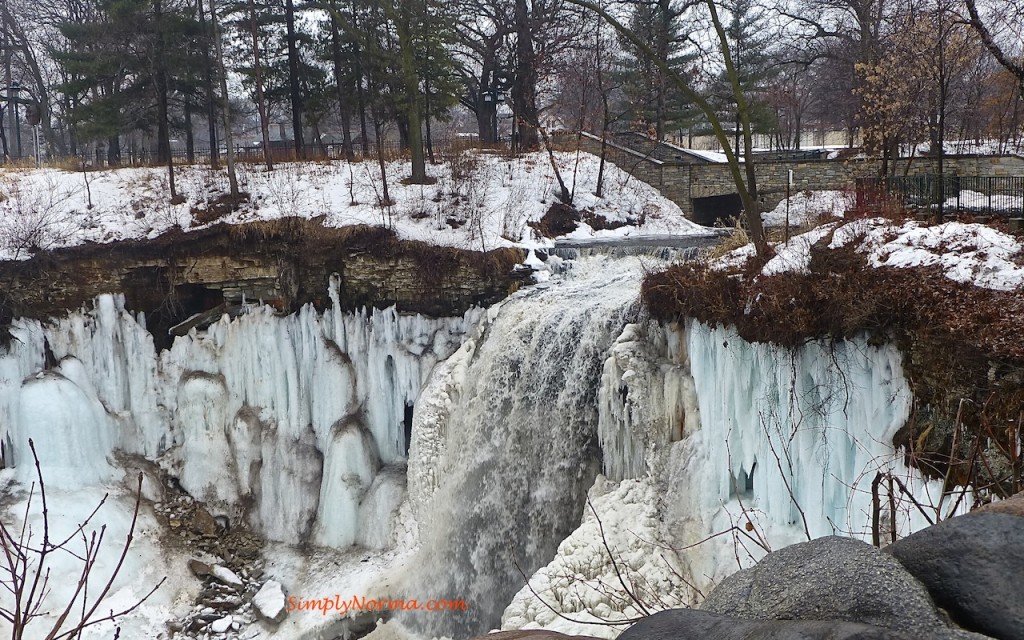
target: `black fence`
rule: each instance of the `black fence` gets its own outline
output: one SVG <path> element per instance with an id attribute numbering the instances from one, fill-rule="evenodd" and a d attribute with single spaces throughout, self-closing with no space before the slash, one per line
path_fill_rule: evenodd
<path id="1" fill-rule="evenodd" d="M 857 180 L 857 205 L 869 205 L 873 200 L 886 199 L 895 200 L 907 208 L 953 214 L 964 213 L 1015 218 L 1024 217 L 1024 177 L 1008 176 L 956 176 L 921 175 L 917 176 L 892 176 L 884 178 L 863 178 Z"/>
<path id="2" fill-rule="evenodd" d="M 122 148 L 119 154 L 112 158 L 104 148 L 73 155 L 40 154 L 39 161 L 40 165 L 70 168 L 138 167 L 163 165 L 166 161 L 160 158 L 156 151 L 145 149 Z M 291 141 L 274 141 L 270 146 L 273 162 L 302 160 L 321 161 L 347 159 L 342 141 L 318 142 L 304 145 L 300 154 Z M 430 141 L 430 145 L 424 144 L 424 152 L 443 157 L 454 152 L 470 148 L 491 147 L 507 150 L 508 144 L 484 144 L 473 138 L 446 138 Z M 195 147 L 190 151 L 183 148 L 173 148 L 170 155 L 176 165 L 193 164 L 211 164 L 215 156 L 221 164 L 226 163 L 227 149 L 222 145 L 215 155 L 210 147 Z M 235 145 L 235 157 L 237 161 L 257 163 L 265 161 L 263 145 Z M 377 143 L 371 142 L 365 145 L 361 142 L 354 142 L 351 148 L 352 159 L 356 161 L 377 157 Z M 380 144 L 382 154 L 389 160 L 409 154 L 408 147 L 396 141 L 385 141 Z M 26 153 L 12 159 L 13 163 L 25 166 L 35 164 L 36 156 Z"/>

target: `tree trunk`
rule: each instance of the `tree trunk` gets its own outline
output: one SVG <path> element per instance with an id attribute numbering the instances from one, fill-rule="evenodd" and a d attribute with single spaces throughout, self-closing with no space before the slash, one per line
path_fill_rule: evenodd
<path id="1" fill-rule="evenodd" d="M 204 65 L 204 86 L 207 98 L 206 107 L 206 115 L 208 130 L 211 169 L 215 170 L 219 169 L 219 152 L 216 128 L 216 116 L 215 93 L 212 70 L 212 63 L 210 59 L 208 47 L 202 47 L 202 54 Z M 196 0 L 197 12 L 202 33 L 213 38 L 212 33 L 207 28 L 202 0 Z"/>
<path id="2" fill-rule="evenodd" d="M 349 102 L 344 80 L 343 61 L 338 23 L 334 12 L 330 13 L 332 61 L 342 128 L 343 144 L 343 150 L 346 159 L 350 161 L 354 158 L 351 136 L 351 107 Z"/>
<path id="3" fill-rule="evenodd" d="M 536 56 L 533 44 L 533 37 L 530 12 L 526 0 L 515 0 L 514 10 L 517 33 L 516 56 L 517 63 L 515 78 L 512 89 L 513 108 L 518 117 L 519 143 L 523 148 L 532 148 L 537 146 L 539 141 L 537 128 L 540 124 L 536 100 L 537 82 Z"/>
<path id="4" fill-rule="evenodd" d="M 220 75 L 222 119 L 226 144 L 226 152 L 230 194 L 233 199 L 237 200 L 240 195 L 235 168 L 234 146 L 227 86 L 226 73 L 219 30 L 219 26 L 216 11 L 215 0 L 209 0 L 209 5 L 214 41 L 215 54 Z"/>
<path id="5" fill-rule="evenodd" d="M 166 165 L 168 173 L 168 179 L 171 201 L 177 199 L 174 170 L 173 155 L 170 145 L 170 137 L 168 115 L 168 84 L 165 66 L 165 53 L 164 30 L 162 10 L 162 0 L 154 0 L 154 22 L 157 33 L 154 61 L 155 67 L 154 80 L 157 92 L 158 112 L 158 159 Z"/>
<path id="6" fill-rule="evenodd" d="M 413 37 L 408 12 L 402 11 L 394 17 L 398 40 L 402 77 L 405 93 L 406 118 L 408 129 L 408 139 L 411 156 L 411 171 L 410 182 L 414 184 L 424 184 L 428 182 L 425 169 L 425 161 L 422 136 L 421 105 L 418 74 L 417 73 Z"/>
<path id="7" fill-rule="evenodd" d="M 192 106 L 190 97 L 186 94 L 184 104 L 184 109 L 186 153 L 187 162 L 192 165 L 195 161 L 195 154 L 192 111 Z"/>
<path id="8" fill-rule="evenodd" d="M 300 159 L 304 158 L 304 145 L 302 129 L 302 112 L 303 108 L 299 76 L 299 65 L 293 0 L 285 0 L 285 9 L 287 44 L 287 51 L 289 75 L 289 88 L 292 116 L 292 124 L 296 157 Z"/>
<path id="9" fill-rule="evenodd" d="M 115 166 L 120 164 L 121 158 L 120 141 L 118 135 L 108 137 L 106 158 L 108 166 Z"/>
<path id="10" fill-rule="evenodd" d="M 361 53 L 357 44 L 355 50 L 355 56 L 357 72 L 356 74 L 357 96 L 357 101 L 360 118 L 360 129 L 362 140 L 362 150 L 364 157 L 369 155 L 369 143 L 367 121 L 367 114 L 366 101 L 363 83 L 363 72 L 361 60 Z"/>
<path id="11" fill-rule="evenodd" d="M 434 155 L 432 140 L 430 109 L 430 91 L 429 78 L 425 82 L 425 88 L 424 97 L 425 101 L 424 106 L 425 129 L 426 135 L 425 142 L 428 159 L 432 165 L 436 163 Z"/>
<path id="12" fill-rule="evenodd" d="M 267 171 L 273 171 L 273 152 L 270 141 L 268 116 L 264 94 L 262 72 L 260 57 L 259 32 L 253 0 L 248 0 L 247 5 L 249 16 L 249 23 L 252 42 L 255 88 L 257 105 L 260 123 L 264 159 Z"/>

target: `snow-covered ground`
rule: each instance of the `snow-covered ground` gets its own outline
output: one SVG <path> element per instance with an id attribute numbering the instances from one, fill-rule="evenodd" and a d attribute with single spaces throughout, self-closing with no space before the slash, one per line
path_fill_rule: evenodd
<path id="1" fill-rule="evenodd" d="M 428 174 L 437 181 L 430 185 L 405 185 L 400 181 L 410 173 L 407 160 L 387 163 L 388 189 L 393 205 L 382 208 L 383 184 L 377 162 L 279 163 L 271 173 L 259 165 L 239 165 L 239 187 L 249 194 L 249 202 L 215 222 L 238 223 L 292 216 L 321 219 L 330 227 L 359 224 L 393 227 L 400 237 L 427 241 L 434 244 L 486 250 L 504 246 L 545 246 L 551 241 L 536 237 L 527 223 L 538 221 L 556 200 L 557 181 L 546 154 L 533 153 L 511 158 L 468 150 L 454 162 L 428 166 Z M 183 166 L 176 169 L 177 192 L 185 201 L 171 205 L 165 168 L 130 168 L 84 172 L 53 169 L 0 171 L 0 258 L 25 258 L 34 247 L 46 249 L 83 243 L 154 237 L 176 226 L 188 230 L 204 227 L 201 211 L 229 190 L 226 173 L 201 166 Z M 584 223 L 572 236 L 608 238 L 649 234 L 701 235 L 707 231 L 686 219 L 678 207 L 652 187 L 608 163 L 605 168 L 605 198 L 594 197 L 600 159 L 589 154 L 556 153 L 556 157 L 568 189 L 574 194 L 574 205 L 614 222 L 628 223 L 619 229 L 595 231 Z"/>
<path id="2" fill-rule="evenodd" d="M 766 276 L 789 272 L 808 273 L 811 247 L 827 238 L 829 250 L 855 244 L 857 252 L 865 254 L 870 266 L 898 268 L 938 265 L 949 279 L 985 288 L 1008 291 L 1020 289 L 1024 284 L 1024 255 L 1021 242 L 1017 238 L 983 224 L 952 222 L 933 225 L 911 221 L 895 222 L 885 218 L 868 218 L 839 223 L 824 224 L 774 247 L 775 254 L 763 267 L 761 273 Z M 713 265 L 717 268 L 726 269 L 741 265 L 754 255 L 754 249 L 748 245 L 726 254 Z"/>
<path id="3" fill-rule="evenodd" d="M 824 218 L 842 217 L 844 213 L 850 205 L 850 194 L 842 191 L 828 190 L 824 191 L 808 191 L 800 192 L 783 201 L 771 211 L 761 214 L 765 226 L 785 226 L 788 222 L 790 226 L 799 226 L 815 222 Z"/>

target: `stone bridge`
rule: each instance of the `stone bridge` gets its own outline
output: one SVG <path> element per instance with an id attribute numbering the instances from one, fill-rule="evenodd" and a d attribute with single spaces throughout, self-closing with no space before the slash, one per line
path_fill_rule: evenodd
<path id="1" fill-rule="evenodd" d="M 740 210 L 739 198 L 728 166 L 714 153 L 696 151 L 652 140 L 638 133 L 620 133 L 607 142 L 606 158 L 632 175 L 657 188 L 680 207 L 688 217 L 701 224 L 712 224 L 721 217 L 736 215 Z M 770 210 L 785 198 L 787 183 L 792 172 L 792 191 L 853 189 L 857 178 L 878 176 L 881 161 L 867 158 L 829 159 L 813 152 L 781 152 L 766 155 L 756 163 L 755 170 L 763 210 Z M 949 175 L 974 176 L 1024 176 L 1024 156 L 947 155 L 944 159 L 944 174 Z M 924 156 L 910 160 L 909 175 L 938 173 L 935 158 Z M 598 155 L 601 150 L 601 139 L 585 132 L 581 139 L 582 150 Z M 563 147 L 575 146 L 575 135 L 558 139 Z M 908 159 L 898 160 L 901 173 L 905 169 Z"/>

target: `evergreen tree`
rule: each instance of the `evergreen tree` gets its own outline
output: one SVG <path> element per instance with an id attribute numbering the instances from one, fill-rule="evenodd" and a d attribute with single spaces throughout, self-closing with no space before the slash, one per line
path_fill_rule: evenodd
<path id="1" fill-rule="evenodd" d="M 773 35 L 768 27 L 769 11 L 757 0 L 729 0 L 722 3 L 729 16 L 725 29 L 737 77 L 748 104 L 748 113 L 753 133 L 767 133 L 775 131 L 778 125 L 778 118 L 765 93 L 768 83 L 778 73 L 771 55 Z M 721 106 L 723 122 L 732 119 L 735 123 L 734 145 L 738 156 L 740 144 L 740 131 L 738 111 L 734 94 L 724 71 L 717 80 L 716 96 Z"/>
<path id="2" fill-rule="evenodd" d="M 171 155 L 170 143 L 171 109 L 181 104 L 180 93 L 195 89 L 195 69 L 201 68 L 197 59 L 200 47 L 194 44 L 202 35 L 191 5 L 173 0 L 94 0 L 97 20 L 90 22 L 69 21 L 59 25 L 61 34 L 67 39 L 67 49 L 51 49 L 51 53 L 67 80 L 57 88 L 69 98 L 66 103 L 72 106 L 69 115 L 81 141 L 106 141 L 108 162 L 120 162 L 120 137 L 134 131 L 157 135 L 159 161 L 167 161 Z"/>
<path id="3" fill-rule="evenodd" d="M 625 55 L 621 62 L 618 77 L 627 106 L 624 110 L 636 127 L 645 126 L 652 129 L 657 140 L 664 140 L 668 132 L 675 129 L 690 128 L 696 120 L 697 112 L 659 68 L 632 43 L 624 39 L 620 42 Z M 687 35 L 684 20 L 688 5 L 680 0 L 640 0 L 633 4 L 628 19 L 628 27 L 647 41 L 662 59 L 676 72 L 684 76 L 689 75 L 687 67 L 696 57 L 686 46 Z"/>

